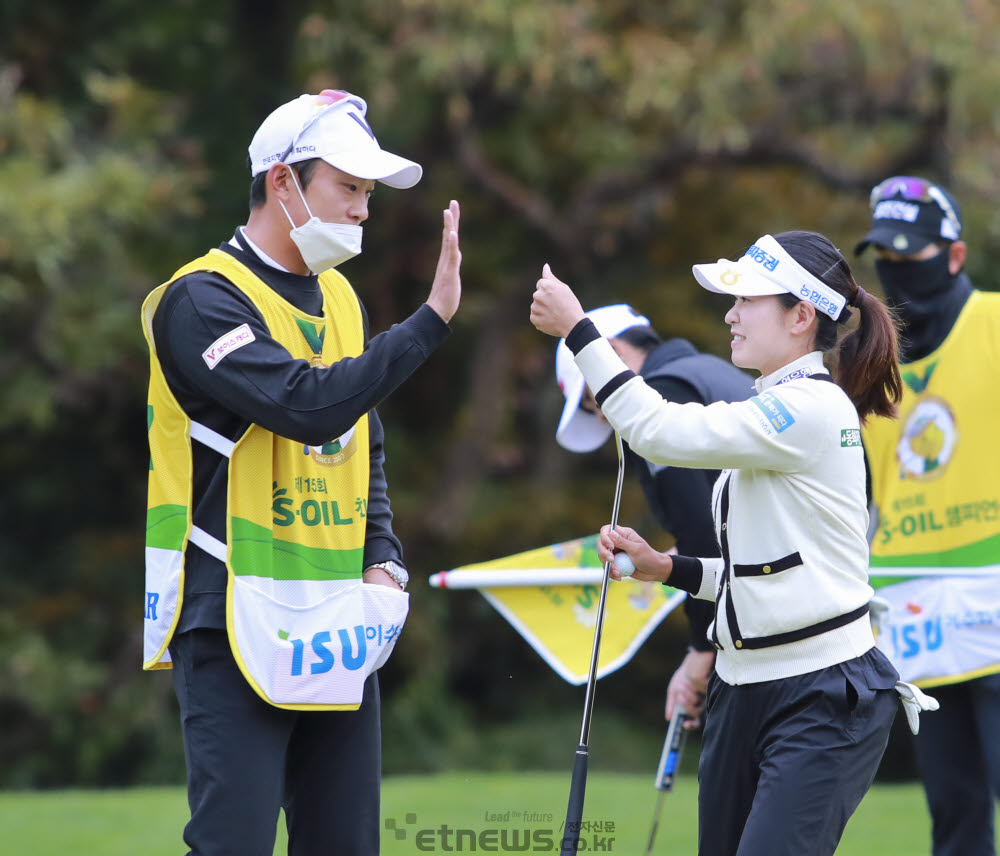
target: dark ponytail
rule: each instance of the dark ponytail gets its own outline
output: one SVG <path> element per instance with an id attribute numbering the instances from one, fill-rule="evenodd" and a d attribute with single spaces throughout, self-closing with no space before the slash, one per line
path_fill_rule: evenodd
<path id="1" fill-rule="evenodd" d="M 856 282 L 847 262 L 837 248 L 822 234 L 803 231 L 790 231 L 775 236 L 776 240 L 799 264 L 829 287 L 846 297 L 849 306 L 855 307 L 859 320 L 855 329 L 842 338 L 837 348 L 833 376 L 854 405 L 862 422 L 870 415 L 896 417 L 896 405 L 902 396 L 902 387 L 897 358 L 898 325 L 896 319 L 880 300 L 864 291 Z M 839 323 L 824 313 L 817 311 L 817 328 L 815 348 L 827 353 L 837 345 Z M 795 295 L 785 294 L 778 297 L 786 307 L 792 308 L 800 301 Z"/>

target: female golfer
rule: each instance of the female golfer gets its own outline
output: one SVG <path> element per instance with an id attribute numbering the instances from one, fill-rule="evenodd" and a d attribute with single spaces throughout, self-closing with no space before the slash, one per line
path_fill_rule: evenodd
<path id="1" fill-rule="evenodd" d="M 821 856 L 834 853 L 846 823 L 871 784 L 886 745 L 895 711 L 898 674 L 875 644 L 870 622 L 865 472 L 859 422 L 870 414 L 893 415 L 901 393 L 894 322 L 883 305 L 857 285 L 844 258 L 825 236 L 805 231 L 761 236 L 741 259 L 694 266 L 694 276 L 704 288 L 736 297 L 725 318 L 732 335 L 732 362 L 760 373 L 755 396 L 745 402 L 679 405 L 665 401 L 625 366 L 587 318 L 571 289 L 543 268 L 531 309 L 531 322 L 544 333 L 565 338 L 605 417 L 635 452 L 657 465 L 722 469 L 713 494 L 713 511 L 722 558 L 701 559 L 657 552 L 630 528 L 602 529 L 598 551 L 605 562 L 622 550 L 634 561 L 636 579 L 661 581 L 715 603 L 715 619 L 708 632 L 717 649 L 716 672 L 709 684 L 699 778 L 699 855 L 704 856 Z M 908 684 L 898 686 L 913 728 L 918 708 L 935 705 Z M 859 322 L 837 347 L 832 378 L 823 357 L 835 349 L 840 328 L 857 311 Z"/>

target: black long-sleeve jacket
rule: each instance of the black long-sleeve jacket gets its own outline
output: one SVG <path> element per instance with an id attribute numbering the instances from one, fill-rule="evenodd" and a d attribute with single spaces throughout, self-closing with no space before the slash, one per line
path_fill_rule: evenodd
<path id="1" fill-rule="evenodd" d="M 419 367 L 448 334 L 448 325 L 426 304 L 404 321 L 369 340 L 367 316 L 362 305 L 366 345 L 364 353 L 319 370 L 296 358 L 271 337 L 259 311 L 239 289 L 220 275 L 200 271 L 180 278 L 167 290 L 153 319 L 153 336 L 164 375 L 179 404 L 191 418 L 235 442 L 251 423 L 307 445 L 319 445 L 345 432 L 367 412 L 370 418 L 370 474 L 364 564 L 402 559 L 402 548 L 392 529 L 392 515 L 383 468 L 383 428 L 374 408 Z M 192 544 L 187 545 L 184 600 L 177 633 L 197 627 L 224 629 L 227 574 L 224 564 Z M 193 444 L 193 523 L 216 538 L 226 540 L 227 460 L 198 442 Z M 236 257 L 293 306 L 311 315 L 322 315 L 322 296 L 316 276 L 303 276 L 281 271 L 261 261 L 237 230 L 235 246 L 228 242 L 218 248 Z M 249 325 L 255 341 L 232 352 L 209 368 L 202 355 L 214 341 L 243 324 Z"/>

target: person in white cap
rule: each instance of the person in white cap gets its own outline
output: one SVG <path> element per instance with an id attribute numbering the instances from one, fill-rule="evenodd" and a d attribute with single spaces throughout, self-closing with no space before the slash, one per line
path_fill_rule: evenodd
<path id="1" fill-rule="evenodd" d="M 665 399 L 679 403 L 711 404 L 716 401 L 734 401 L 747 399 L 753 387 L 751 378 L 732 364 L 713 355 L 700 353 L 689 341 L 679 338 L 661 339 L 649 320 L 625 303 L 591 309 L 586 314 L 624 362 Z M 637 457 L 625 443 L 628 465 L 637 475 L 650 512 L 665 531 L 674 535 L 676 550 L 685 555 L 717 557 L 720 553 L 711 517 L 711 492 L 719 470 L 672 467 L 652 464 Z M 709 602 L 688 597 L 683 604 L 690 623 L 690 641 L 686 655 L 668 683 L 664 717 L 669 721 L 678 705 L 691 718 L 684 723 L 690 729 L 699 727 L 708 679 L 714 667 L 716 649 L 706 634 L 714 613 Z M 556 434 L 557 443 L 571 452 L 591 452 L 609 440 L 613 430 L 601 414 L 564 340 L 560 340 L 556 353 L 556 380 L 566 399 Z"/>
<path id="2" fill-rule="evenodd" d="M 422 177 L 420 165 L 381 149 L 368 122 L 365 100 L 344 91 L 327 90 L 285 103 L 265 119 L 250 143 L 251 203 L 249 219 L 228 241 L 180 269 L 143 304 L 143 327 L 150 345 L 149 438 L 151 452 L 147 541 L 144 668 L 173 668 L 186 756 L 191 817 L 183 836 L 193 855 L 271 856 L 280 808 L 285 810 L 291 854 L 371 854 L 379 852 L 381 745 L 377 669 L 389 654 L 405 618 L 407 573 L 395 535 L 383 468 L 383 430 L 375 408 L 419 367 L 446 336 L 460 300 L 459 205 L 453 200 L 444 212 L 441 252 L 426 304 L 387 331 L 371 337 L 364 306 L 337 267 L 361 251 L 362 226 L 376 181 L 397 188 L 411 188 Z"/>
<path id="3" fill-rule="evenodd" d="M 661 465 L 722 468 L 712 501 L 722 558 L 696 558 L 655 551 L 631 528 L 602 529 L 597 551 L 604 562 L 623 550 L 634 561 L 636 579 L 665 582 L 716 603 L 711 635 L 717 650 L 716 670 L 709 684 L 699 778 L 699 855 L 706 856 L 825 856 L 835 851 L 847 821 L 870 786 L 887 742 L 899 695 L 913 730 L 920 710 L 937 707 L 915 687 L 899 682 L 896 670 L 875 645 L 869 614 L 867 505 L 860 421 L 872 415 L 892 416 L 901 393 L 894 324 L 883 304 L 858 286 L 845 259 L 826 237 L 808 231 L 761 236 L 740 259 L 694 266 L 695 279 L 706 289 L 736 297 L 725 319 L 731 330 L 733 363 L 759 372 L 755 396 L 745 402 L 682 405 L 667 401 L 630 371 L 586 316 L 570 287 L 544 270 L 531 309 L 532 324 L 549 335 L 564 336 L 605 417 L 637 454 Z M 858 325 L 838 342 L 840 328 L 856 314 Z M 832 375 L 823 361 L 836 353 Z"/>

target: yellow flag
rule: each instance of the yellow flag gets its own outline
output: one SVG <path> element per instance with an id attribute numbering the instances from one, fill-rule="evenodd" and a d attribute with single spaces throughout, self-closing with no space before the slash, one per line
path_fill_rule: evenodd
<path id="1" fill-rule="evenodd" d="M 581 685 L 588 679 L 603 571 L 596 550 L 597 535 L 585 537 L 433 575 L 431 585 L 441 588 L 477 588 L 559 675 L 572 684 Z M 687 594 L 660 584 L 627 579 L 619 582 L 610 579 L 597 675 L 598 679 L 627 663 L 656 626 L 682 601 Z"/>

